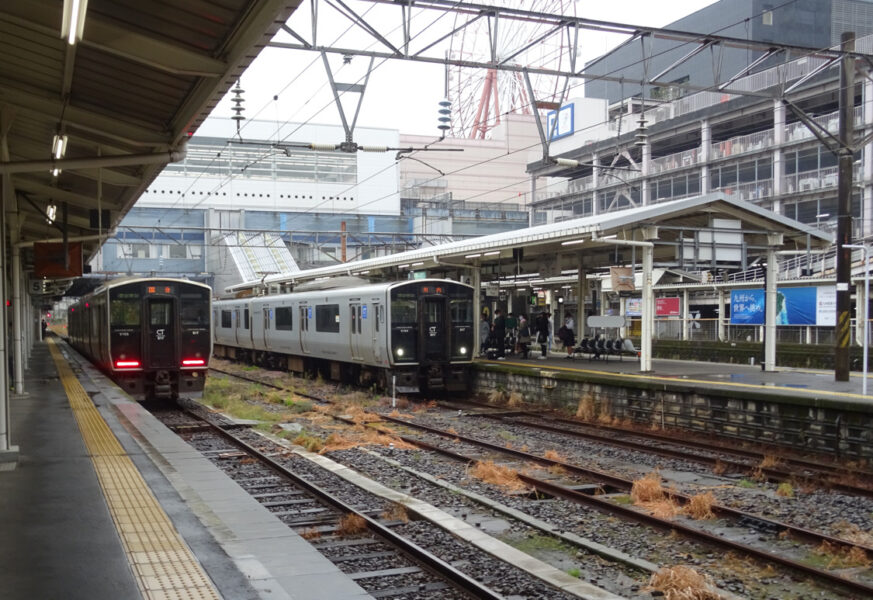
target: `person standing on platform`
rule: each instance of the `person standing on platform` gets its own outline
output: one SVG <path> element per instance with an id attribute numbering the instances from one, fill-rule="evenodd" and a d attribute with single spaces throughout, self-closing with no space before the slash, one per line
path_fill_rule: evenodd
<path id="1" fill-rule="evenodd" d="M 485 313 L 481 314 L 480 329 L 480 355 L 485 357 L 489 344 L 489 340 L 491 333 L 491 326 Z"/>
<path id="2" fill-rule="evenodd" d="M 529 357 L 531 337 L 531 329 L 525 315 L 521 314 L 518 321 L 518 340 L 519 350 L 522 355 L 522 358 L 526 359 Z"/>
<path id="3" fill-rule="evenodd" d="M 41 331 L 42 339 L 44 340 L 46 336 L 47 326 L 46 320 L 42 318 L 41 323 Z"/>
<path id="4" fill-rule="evenodd" d="M 492 328 L 492 333 L 497 349 L 497 360 L 505 360 L 506 319 L 503 315 L 501 309 L 497 308 L 494 312 L 495 317 Z"/>
<path id="5" fill-rule="evenodd" d="M 537 342 L 540 346 L 541 350 L 540 360 L 545 360 L 548 354 L 549 332 L 549 328 L 548 313 L 544 310 L 537 318 L 535 322 L 535 327 L 537 334 Z"/>

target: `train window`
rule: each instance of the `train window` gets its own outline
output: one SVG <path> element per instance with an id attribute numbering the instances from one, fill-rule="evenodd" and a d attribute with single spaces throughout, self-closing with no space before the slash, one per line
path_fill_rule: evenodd
<path id="1" fill-rule="evenodd" d="M 232 328 L 232 314 L 230 310 L 221 310 L 221 328 Z"/>
<path id="2" fill-rule="evenodd" d="M 244 325 L 243 325 L 245 329 L 249 329 L 250 327 L 250 313 L 248 308 L 247 308 L 245 309 L 244 310 Z"/>
<path id="3" fill-rule="evenodd" d="M 340 328 L 339 319 L 339 304 L 329 304 L 325 305 L 316 305 L 316 331 L 321 332 L 339 332 Z"/>
<path id="4" fill-rule="evenodd" d="M 208 325 L 208 298 L 209 292 L 205 290 L 204 291 L 188 292 L 181 292 L 180 297 L 181 301 L 180 318 L 183 326 L 195 327 L 199 326 L 204 327 Z"/>
<path id="5" fill-rule="evenodd" d="M 292 330 L 293 320 L 293 309 L 290 307 L 277 307 L 275 315 L 276 317 L 276 330 Z"/>
<path id="6" fill-rule="evenodd" d="M 391 316 L 393 324 L 408 324 L 415 323 L 417 320 L 416 308 L 417 304 L 415 300 L 405 300 L 393 299 L 391 305 Z"/>
<path id="7" fill-rule="evenodd" d="M 172 325 L 172 302 L 168 301 L 156 301 L 152 300 L 150 303 L 149 312 L 149 321 L 150 325 Z"/>
<path id="8" fill-rule="evenodd" d="M 140 325 L 140 302 L 138 294 L 134 294 L 135 298 L 130 299 L 117 297 L 112 300 L 110 304 L 110 324 L 113 326 L 136 326 Z"/>
<path id="9" fill-rule="evenodd" d="M 375 309 L 374 330 L 379 333 L 380 330 L 380 323 L 383 317 L 382 306 L 378 304 L 374 307 Z"/>
<path id="10" fill-rule="evenodd" d="M 469 300 L 453 299 L 450 302 L 451 318 L 453 324 L 468 323 L 473 323 L 473 312 L 472 301 Z"/>
<path id="11" fill-rule="evenodd" d="M 441 322 L 442 313 L 442 307 L 441 303 L 430 301 L 426 301 L 424 306 L 426 314 L 426 322 L 431 323 Z"/>

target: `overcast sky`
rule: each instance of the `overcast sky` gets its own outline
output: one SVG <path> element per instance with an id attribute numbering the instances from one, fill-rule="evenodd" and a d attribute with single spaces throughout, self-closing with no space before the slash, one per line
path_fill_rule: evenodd
<path id="1" fill-rule="evenodd" d="M 340 119 L 332 98 L 325 69 L 319 54 L 305 51 L 266 48 L 241 78 L 242 86 L 245 90 L 244 116 L 280 123 L 293 122 L 340 124 Z M 403 133 L 437 134 L 437 102 L 444 97 L 445 67 L 392 59 L 383 64 L 377 59 L 361 109 L 358 126 L 398 129 Z M 715 2 L 715 0 L 675 0 L 658 2 L 650 0 L 577 1 L 573 6 L 570 0 L 562 0 L 569 8 L 567 13 L 586 18 L 650 26 L 663 26 Z M 318 44 L 329 44 L 338 38 L 337 46 L 357 49 L 372 46 L 372 40 L 356 30 L 343 35 L 350 22 L 330 11 L 323 5 Z M 393 7 L 375 6 L 365 2 L 350 2 L 351 6 L 362 13 L 369 8 L 368 19 L 386 36 L 399 25 L 399 10 Z M 584 62 L 593 59 L 623 40 L 619 37 L 585 32 L 580 51 Z M 344 83 L 355 83 L 365 73 L 369 58 L 353 57 L 350 65 L 343 66 L 340 57 L 332 57 L 336 81 Z M 309 2 L 304 2 L 291 19 L 288 25 L 309 39 L 310 34 Z M 526 9 L 551 3 L 560 4 L 561 0 L 505 0 Z M 229 94 L 213 112 L 213 116 L 226 117 L 232 115 Z M 349 95 L 345 100 L 348 118 L 352 118 L 357 95 Z M 448 15 L 432 26 L 431 31 L 450 26 L 453 16 Z M 426 24 L 437 18 L 438 13 L 428 11 L 419 17 Z M 292 37 L 282 31 L 275 39 L 290 42 Z M 582 96 L 580 88 L 570 96 Z M 471 46 L 467 40 L 465 50 Z"/>

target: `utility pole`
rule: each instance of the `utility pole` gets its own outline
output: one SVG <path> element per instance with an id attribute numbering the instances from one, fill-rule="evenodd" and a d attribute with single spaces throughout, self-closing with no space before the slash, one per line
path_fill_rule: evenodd
<path id="1" fill-rule="evenodd" d="M 853 168 L 854 92 L 854 58 L 847 54 L 854 51 L 855 43 L 855 32 L 844 32 L 841 37 L 841 49 L 844 53 L 841 63 L 839 106 L 838 200 L 837 233 L 836 243 L 837 247 L 836 258 L 837 264 L 835 353 L 834 357 L 835 373 L 835 381 L 849 381 L 850 373 L 849 356 L 850 328 L 850 297 L 851 249 L 847 246 L 852 242 L 851 211 Z"/>

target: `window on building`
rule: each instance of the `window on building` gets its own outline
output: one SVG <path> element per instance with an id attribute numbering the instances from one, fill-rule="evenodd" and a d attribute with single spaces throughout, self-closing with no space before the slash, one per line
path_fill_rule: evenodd
<path id="1" fill-rule="evenodd" d="M 339 304 L 316 305 L 316 331 L 321 332 L 339 332 L 340 327 L 339 318 Z"/>
<path id="2" fill-rule="evenodd" d="M 773 11 L 769 9 L 765 9 L 762 13 L 762 25 L 767 26 L 773 26 Z"/>
<path id="3" fill-rule="evenodd" d="M 169 244 L 168 249 L 167 257 L 173 259 L 183 259 L 187 258 L 186 246 L 180 243 L 178 244 Z"/>
<path id="4" fill-rule="evenodd" d="M 190 253 L 190 257 L 196 259 L 202 258 L 203 246 L 199 245 L 188 245 L 187 248 Z"/>

